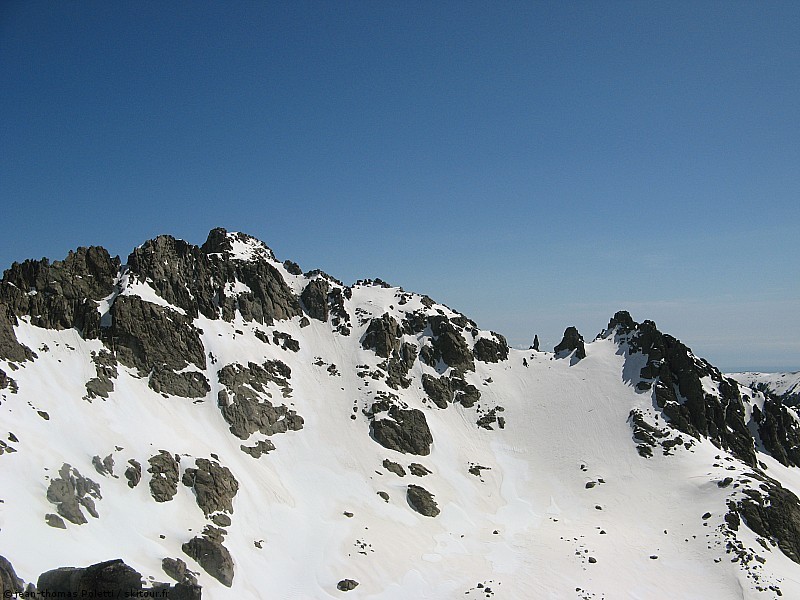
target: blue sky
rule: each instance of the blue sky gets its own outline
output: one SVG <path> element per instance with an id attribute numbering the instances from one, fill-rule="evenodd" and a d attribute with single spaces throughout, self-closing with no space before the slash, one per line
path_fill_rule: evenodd
<path id="1" fill-rule="evenodd" d="M 628 308 L 637 320 L 651 319 L 723 369 L 800 370 L 800 35 L 800 3 L 794 2 L 92 2 L 5 2 L 0 5 L 0 192 L 2 207 L 1 266 L 32 257 L 60 258 L 77 245 L 102 245 L 125 258 L 134 246 L 163 232 L 200 244 L 215 226 L 249 232 L 306 269 L 320 268 L 347 282 L 375 276 L 437 299 L 504 334 L 513 345 L 527 345 L 535 332 L 551 348 L 570 324 L 592 339 L 617 309 Z"/>

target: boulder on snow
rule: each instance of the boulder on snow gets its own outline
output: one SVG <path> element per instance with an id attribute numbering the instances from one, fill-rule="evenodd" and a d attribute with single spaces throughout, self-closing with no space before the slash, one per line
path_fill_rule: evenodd
<path id="1" fill-rule="evenodd" d="M 389 408 L 388 418 L 376 419 L 371 422 L 371 435 L 379 443 L 386 448 L 404 453 L 428 456 L 433 439 L 423 412 L 417 409 L 401 409 L 394 405 Z"/>
<path id="2" fill-rule="evenodd" d="M 407 500 L 412 509 L 425 516 L 431 517 L 435 517 L 441 512 L 431 493 L 423 487 L 411 484 L 407 490 Z"/>

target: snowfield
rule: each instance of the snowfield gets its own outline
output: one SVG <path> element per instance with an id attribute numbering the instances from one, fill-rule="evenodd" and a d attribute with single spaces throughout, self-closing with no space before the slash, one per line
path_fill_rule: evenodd
<path id="1" fill-rule="evenodd" d="M 512 350 L 497 363 L 478 361 L 463 377 L 481 392 L 476 406 L 438 408 L 423 390 L 422 377 L 453 373 L 446 363 L 433 367 L 417 359 L 409 371 L 410 387 L 393 390 L 382 377 L 371 378 L 384 359 L 361 345 L 371 320 L 388 313 L 398 321 L 414 311 L 457 317 L 456 312 L 398 288 L 367 283 L 355 286 L 345 304 L 353 331 L 343 336 L 331 323 L 297 316 L 268 325 L 253 321 L 194 318 L 208 361 L 203 372 L 212 389 L 197 399 L 156 393 L 141 372 L 120 363 L 109 398 L 87 398 L 86 383 L 97 373 L 91 356 L 105 347 L 99 339 L 84 339 L 76 329 L 43 329 L 21 317 L 13 330 L 18 340 L 37 354 L 35 361 L 0 363 L 18 389 L 0 389 L 1 438 L 16 451 L 0 454 L 0 550 L 26 582 L 52 568 L 122 558 L 150 581 L 169 581 L 160 564 L 164 557 L 181 558 L 196 572 L 205 598 L 306 600 L 332 598 L 395 600 L 469 598 L 520 599 L 757 599 L 778 597 L 800 598 L 800 566 L 744 526 L 737 533 L 742 544 L 765 559 L 744 565 L 727 550 L 731 540 L 724 528 L 727 503 L 745 488 L 719 485 L 728 476 L 739 482 L 752 468 L 704 438 L 646 458 L 638 453 L 629 414 L 637 408 L 651 424 L 666 426 L 651 390 L 636 389 L 636 375 L 645 362 L 609 335 L 586 343 L 586 358 L 576 361 L 546 352 Z M 149 489 L 148 459 L 163 450 L 180 456 L 181 471 L 200 458 L 212 458 L 229 469 L 239 484 L 224 541 L 236 568 L 231 588 L 222 584 L 182 551 L 182 545 L 210 525 L 191 489 L 180 482 L 173 500 L 156 503 Z M 218 406 L 219 370 L 229 364 L 259 364 L 276 359 L 291 368 L 288 398 L 274 381 L 267 387 L 274 404 L 284 403 L 304 419 L 302 429 L 268 436 L 256 431 L 246 441 L 233 435 Z M 423 412 L 433 438 L 429 455 L 412 455 L 383 447 L 370 434 L 369 411 L 379 392 L 395 395 L 397 404 Z M 47 498 L 48 486 L 65 462 L 100 486 L 95 518 L 86 513 L 87 524 L 54 528 L 44 520 L 57 509 Z M 298 295 L 313 277 L 291 275 L 265 246 L 236 239 L 232 259 L 270 261 Z M 183 315 L 186 310 L 168 303 L 148 283 L 121 278 L 119 295 L 137 296 Z M 409 484 L 422 486 L 433 494 L 441 514 L 430 518 L 413 510 L 405 496 Z M 771 477 L 800 494 L 800 475 L 762 452 L 758 457 Z M 269 439 L 276 449 L 256 459 L 240 449 Z M 142 465 L 142 481 L 131 489 L 124 474 L 132 459 Z M 285 333 L 300 344 L 297 352 L 262 340 Z M 93 465 L 93 456 L 114 458 L 113 474 L 100 474 Z M 400 341 L 422 347 L 431 327 L 420 333 L 402 333 Z M 478 427 L 477 420 L 492 410 L 505 421 Z M 229 295 L 247 294 L 247 284 L 237 280 L 226 288 Z M 385 458 L 404 467 L 402 478 L 384 467 Z M 336 587 L 345 578 L 360 584 L 346 593 Z M 470 349 L 490 332 L 464 336 Z M 421 477 L 409 472 L 414 462 L 431 472 Z M 749 391 L 748 406 L 764 402 L 758 393 Z"/>

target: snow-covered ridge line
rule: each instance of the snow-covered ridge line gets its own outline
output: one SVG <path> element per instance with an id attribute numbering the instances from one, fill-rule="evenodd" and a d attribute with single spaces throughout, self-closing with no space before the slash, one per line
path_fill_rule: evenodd
<path id="1" fill-rule="evenodd" d="M 554 351 L 509 349 L 504 339 L 434 300 L 376 280 L 346 286 L 329 275 L 278 261 L 264 243 L 218 228 L 200 247 L 163 235 L 135 249 L 125 267 L 100 249 L 80 249 L 63 261 L 16 264 L 0 280 L 0 409 L 6 431 L 0 430 L 0 478 L 16 483 L 0 490 L 0 547 L 25 581 L 65 564 L 86 566 L 120 556 L 150 584 L 172 578 L 187 584 L 195 577 L 207 598 L 262 598 L 265 589 L 282 598 L 512 598 L 749 598 L 800 597 L 800 513 L 796 413 L 758 392 L 738 385 L 649 321 L 638 323 L 621 310 L 592 342 L 570 327 Z"/>

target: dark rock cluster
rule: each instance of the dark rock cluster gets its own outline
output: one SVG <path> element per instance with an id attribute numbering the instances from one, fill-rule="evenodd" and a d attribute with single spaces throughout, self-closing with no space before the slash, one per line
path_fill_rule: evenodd
<path id="1" fill-rule="evenodd" d="M 407 487 L 407 500 L 412 509 L 425 516 L 431 517 L 435 517 L 440 514 L 440 510 L 431 493 L 423 487 L 412 484 Z"/>
<path id="2" fill-rule="evenodd" d="M 58 329 L 76 328 L 87 339 L 100 337 L 100 314 L 97 309 L 98 301 L 112 294 L 114 287 L 114 281 L 120 266 L 119 257 L 111 258 L 104 248 L 92 246 L 88 248 L 82 247 L 70 252 L 63 261 L 27 260 L 22 263 L 13 263 L 0 280 L 0 347 L 5 359 L 17 361 L 25 360 L 31 356 L 13 339 L 9 340 L 7 336 L 9 323 L 15 325 L 14 317 L 29 316 L 32 324 L 43 328 Z"/>
<path id="3" fill-rule="evenodd" d="M 179 464 L 180 456 L 176 454 L 175 456 L 164 450 L 160 450 L 159 454 L 152 457 L 148 460 L 150 466 L 147 471 L 151 474 L 150 485 L 149 483 L 151 494 L 156 502 L 166 502 L 172 500 L 176 494 L 178 489 L 179 474 L 180 468 Z"/>
<path id="4" fill-rule="evenodd" d="M 56 506 L 58 514 L 69 521 L 78 525 L 83 524 L 88 521 L 81 510 L 85 509 L 94 519 L 99 517 L 95 505 L 95 500 L 102 498 L 99 484 L 81 475 L 79 471 L 65 462 L 59 470 L 59 477 L 51 479 L 47 491 L 47 499 Z"/>
<path id="5" fill-rule="evenodd" d="M 227 389 L 219 391 L 218 404 L 223 417 L 230 427 L 230 431 L 236 436 L 244 440 L 257 431 L 267 435 L 302 429 L 304 419 L 293 410 L 284 405 L 275 405 L 267 399 L 272 395 L 268 390 L 270 382 L 280 388 L 284 397 L 289 397 L 291 392 L 288 381 L 291 376 L 291 370 L 284 362 L 272 360 L 259 365 L 251 362 L 246 367 L 236 363 L 224 366 L 218 373 L 219 382 Z"/>
<path id="6" fill-rule="evenodd" d="M 463 406 L 467 408 L 472 407 L 480 398 L 480 391 L 474 386 L 466 382 L 461 376 L 455 375 L 451 377 L 435 377 L 428 374 L 423 374 L 422 379 L 423 389 L 434 404 L 438 407 L 443 409 L 453 402 L 458 402 Z"/>
<path id="7" fill-rule="evenodd" d="M 149 376 L 150 387 L 159 392 L 178 396 L 201 397 L 211 390 L 205 376 L 198 372 L 177 373 L 192 364 L 202 371 L 206 368 L 206 356 L 199 332 L 189 318 L 170 309 L 147 302 L 135 296 L 119 296 L 111 308 L 113 324 L 109 333 L 110 342 L 118 360 L 124 365 L 136 368 L 142 376 Z"/>
<path id="8" fill-rule="evenodd" d="M 196 468 L 188 468 L 183 472 L 182 483 L 194 491 L 197 503 L 207 517 L 216 512 L 222 512 L 233 513 L 232 501 L 239 488 L 238 482 L 229 469 L 212 460 L 200 458 L 195 460 Z"/>
<path id="9" fill-rule="evenodd" d="M 227 587 L 231 587 L 234 576 L 234 563 L 229 551 L 223 544 L 224 538 L 223 530 L 208 525 L 202 535 L 195 537 L 182 545 L 182 551 L 197 562 L 206 572 Z"/>
<path id="10" fill-rule="evenodd" d="M 610 320 L 607 335 L 613 333 L 620 344 L 627 344 L 628 354 L 641 353 L 647 355 L 647 363 L 641 370 L 637 390 L 646 391 L 653 387 L 655 403 L 668 418 L 670 425 L 695 438 L 706 437 L 719 447 L 726 449 L 750 466 L 756 466 L 755 444 L 745 421 L 745 409 L 738 386 L 733 380 L 723 377 L 719 371 L 705 360 L 695 357 L 689 348 L 670 335 L 661 333 L 651 320 L 636 324 L 627 312 L 621 310 Z M 717 395 L 706 392 L 701 380 L 704 376 L 711 379 L 718 391 Z"/>
<path id="11" fill-rule="evenodd" d="M 388 408 L 388 415 L 383 418 L 372 418 L 370 435 L 379 443 L 386 448 L 400 452 L 418 455 L 429 455 L 433 438 L 423 412 L 416 409 L 402 409 L 395 405 Z"/>

